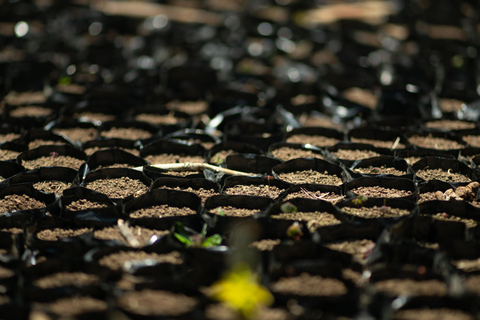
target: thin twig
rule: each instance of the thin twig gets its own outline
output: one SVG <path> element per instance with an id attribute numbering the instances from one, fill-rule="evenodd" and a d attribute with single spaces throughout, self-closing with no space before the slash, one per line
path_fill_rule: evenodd
<path id="1" fill-rule="evenodd" d="M 135 247 L 136 248 L 141 247 L 141 243 L 137 240 L 129 228 L 128 223 L 125 223 L 124 220 L 120 219 L 117 222 L 117 223 L 119 230 L 122 235 L 126 240 L 131 247 Z"/>
<path id="2" fill-rule="evenodd" d="M 202 171 L 206 169 L 216 172 L 222 172 L 226 174 L 232 175 L 247 176 L 264 176 L 262 175 L 245 172 L 224 168 L 216 166 L 206 163 L 195 163 L 183 162 L 185 163 L 161 164 L 157 164 L 149 165 L 149 167 L 157 168 L 158 169 L 168 171 L 174 171 L 178 172 L 183 171 Z M 142 171 L 144 167 L 135 167 L 136 170 Z"/>
<path id="3" fill-rule="evenodd" d="M 335 201 L 340 200 L 344 198 L 344 196 L 340 196 L 335 198 L 327 199 L 323 199 L 328 196 L 329 196 L 329 192 L 327 193 L 325 193 L 320 196 L 316 196 L 307 191 L 306 189 L 302 188 L 301 187 L 301 191 L 302 191 L 309 196 L 315 199 L 318 199 L 328 201 Z"/>

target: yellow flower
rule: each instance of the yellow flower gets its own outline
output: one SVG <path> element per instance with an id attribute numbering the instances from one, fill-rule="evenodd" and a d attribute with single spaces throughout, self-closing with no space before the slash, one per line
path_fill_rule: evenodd
<path id="1" fill-rule="evenodd" d="M 256 275 L 252 273 L 248 265 L 244 263 L 239 263 L 234 266 L 232 271 L 223 276 L 223 278 L 215 283 L 210 288 L 211 296 L 212 298 L 224 303 L 245 318 L 249 319 L 253 317 L 257 307 L 261 305 L 270 306 L 273 302 L 273 297 L 269 291 L 259 284 Z"/>

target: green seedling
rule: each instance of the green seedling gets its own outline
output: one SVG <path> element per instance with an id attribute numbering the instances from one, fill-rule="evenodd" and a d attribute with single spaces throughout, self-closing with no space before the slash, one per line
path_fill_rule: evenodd
<path id="1" fill-rule="evenodd" d="M 364 204 L 368 199 L 368 197 L 363 195 L 358 195 L 357 197 L 352 200 L 352 202 L 355 206 L 360 207 L 364 205 Z"/>
<path id="2" fill-rule="evenodd" d="M 286 232 L 288 237 L 294 240 L 300 240 L 303 236 L 304 235 L 302 229 L 302 227 L 298 221 L 297 221 L 288 227 Z"/>
<path id="3" fill-rule="evenodd" d="M 218 207 L 217 212 L 218 214 L 223 217 L 223 216 L 227 215 L 226 214 L 223 209 L 219 208 Z"/>
<path id="4" fill-rule="evenodd" d="M 286 202 L 282 204 L 281 203 L 280 210 L 284 213 L 294 213 L 298 211 L 298 209 L 295 205 L 290 202 Z"/>
<path id="5" fill-rule="evenodd" d="M 189 229 L 188 230 L 179 222 L 177 222 L 174 233 L 173 234 L 176 239 L 182 243 L 187 247 L 202 248 L 209 248 L 218 246 L 222 243 L 222 238 L 219 234 L 215 234 L 206 238 L 207 230 L 207 224 L 204 224 L 201 232 L 199 233 Z"/>

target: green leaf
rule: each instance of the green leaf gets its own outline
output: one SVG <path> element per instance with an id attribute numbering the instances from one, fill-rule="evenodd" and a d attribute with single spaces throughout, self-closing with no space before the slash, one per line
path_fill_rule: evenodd
<path id="1" fill-rule="evenodd" d="M 203 243 L 203 247 L 207 248 L 212 247 L 218 246 L 220 245 L 222 241 L 222 237 L 218 234 L 215 234 L 211 236 L 205 239 L 205 240 Z"/>
<path id="2" fill-rule="evenodd" d="M 193 243 L 189 237 L 187 235 L 187 237 L 178 233 L 174 233 L 174 236 L 181 242 L 187 246 L 191 246 Z"/>
<path id="3" fill-rule="evenodd" d="M 280 210 L 284 213 L 294 213 L 298 210 L 296 206 L 289 202 L 285 202 L 280 206 Z"/>

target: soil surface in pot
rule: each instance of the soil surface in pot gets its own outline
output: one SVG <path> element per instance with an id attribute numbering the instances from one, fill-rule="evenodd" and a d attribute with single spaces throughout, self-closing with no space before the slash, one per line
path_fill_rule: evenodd
<path id="1" fill-rule="evenodd" d="M 407 174 L 407 172 L 405 171 L 401 171 L 393 167 L 379 166 L 381 167 L 368 166 L 370 167 L 357 167 L 351 170 L 353 171 L 353 172 L 361 174 L 387 174 L 399 176 Z"/>
<path id="2" fill-rule="evenodd" d="M 152 252 L 153 253 L 148 253 L 144 251 L 120 251 L 102 257 L 98 261 L 100 265 L 107 267 L 113 270 L 118 270 L 122 269 L 127 262 L 131 262 L 149 260 L 155 261 L 157 263 L 167 263 L 176 265 L 184 263 L 178 251 L 173 251 L 169 253 L 160 254 Z"/>
<path id="3" fill-rule="evenodd" d="M 50 181 L 44 181 L 38 182 L 33 184 L 33 187 L 38 190 L 47 193 L 55 193 L 60 196 L 62 195 L 64 190 L 70 187 L 71 185 L 70 183 L 66 183 L 62 181 L 54 180 Z"/>
<path id="4" fill-rule="evenodd" d="M 260 251 L 271 251 L 277 245 L 281 243 L 281 239 L 263 239 L 261 240 L 255 241 L 250 244 L 249 246 L 253 248 L 255 248 Z"/>
<path id="5" fill-rule="evenodd" d="M 466 313 L 460 310 L 450 309 L 445 308 L 435 309 L 426 308 L 424 309 L 396 310 L 393 314 L 392 319 L 397 320 L 412 320 L 416 319 L 421 320 L 432 320 L 436 319 L 449 320 L 472 320 L 475 318 L 470 314 Z"/>
<path id="6" fill-rule="evenodd" d="M 75 229 L 71 229 L 55 228 L 53 229 L 44 229 L 37 233 L 37 237 L 39 240 L 50 241 L 57 241 L 61 239 L 69 238 L 78 236 L 92 231 L 94 229 L 87 228 Z"/>
<path id="7" fill-rule="evenodd" d="M 396 143 L 396 141 L 395 140 L 391 141 L 377 140 L 373 139 L 359 138 L 352 137 L 351 136 L 350 141 L 356 143 L 362 143 L 369 144 L 373 146 L 378 148 L 397 149 L 404 149 L 406 146 L 402 143 Z"/>
<path id="8" fill-rule="evenodd" d="M 33 284 L 37 287 L 45 289 L 66 286 L 91 286 L 96 285 L 101 281 L 98 275 L 81 272 L 59 272 L 52 274 L 48 275 L 35 280 Z"/>
<path id="9" fill-rule="evenodd" d="M 431 129 L 452 130 L 474 129 L 477 125 L 473 122 L 469 122 L 460 120 L 453 120 L 443 119 L 441 120 L 436 120 L 424 123 L 424 126 Z"/>
<path id="10" fill-rule="evenodd" d="M 141 245 L 146 245 L 153 235 L 154 236 L 161 237 L 169 234 L 169 230 L 158 230 L 150 229 L 139 226 L 128 226 L 129 231 L 134 237 Z M 106 227 L 106 228 L 95 230 L 93 234 L 94 238 L 102 240 L 117 240 L 122 242 L 127 245 L 129 245 L 129 243 L 118 227 Z"/>
<path id="11" fill-rule="evenodd" d="M 271 284 L 270 288 L 272 292 L 288 295 L 313 296 L 339 296 L 347 293 L 347 289 L 344 283 L 337 279 L 331 278 L 327 278 L 317 275 L 311 275 L 303 272 L 301 275 L 291 277 L 281 278 L 277 281 Z"/>
<path id="12" fill-rule="evenodd" d="M 281 189 L 275 186 L 261 185 L 238 185 L 226 188 L 223 192 L 228 195 L 238 195 L 257 196 L 261 196 L 266 197 L 275 198 L 285 191 L 285 189 Z"/>
<path id="13" fill-rule="evenodd" d="M 440 167 L 436 169 L 422 169 L 417 171 L 416 174 L 419 177 L 427 181 L 434 179 L 449 182 L 471 182 L 470 178 L 462 174 L 446 170 L 442 170 Z"/>
<path id="14" fill-rule="evenodd" d="M 56 128 L 52 129 L 53 132 L 59 134 L 63 135 L 69 138 L 70 140 L 83 143 L 88 141 L 93 140 L 97 137 L 97 129 L 93 128 L 80 128 L 76 127 L 78 128 Z"/>
<path id="15" fill-rule="evenodd" d="M 275 214 L 270 217 L 274 219 L 279 219 L 301 221 L 306 221 L 309 229 L 312 232 L 321 227 L 329 226 L 339 224 L 342 222 L 336 218 L 333 214 L 326 212 L 313 211 L 315 212 L 305 212 L 285 213 Z"/>
<path id="16" fill-rule="evenodd" d="M 197 299 L 181 294 L 160 290 L 145 289 L 141 291 L 133 291 L 125 293 L 118 298 L 117 302 L 120 307 L 132 313 L 147 316 L 151 315 L 166 316 L 179 316 L 193 310 L 198 303 Z"/>
<path id="17" fill-rule="evenodd" d="M 428 280 L 399 279 L 394 278 L 395 279 L 389 279 L 378 281 L 374 283 L 374 287 L 379 291 L 384 293 L 390 296 L 398 296 L 402 295 L 411 296 L 445 296 L 447 293 L 447 287 L 445 283 L 439 280 L 434 279 Z"/>
<path id="18" fill-rule="evenodd" d="M 341 196 L 333 192 L 323 192 L 319 190 L 313 191 L 315 190 L 307 190 L 302 188 L 300 191 L 290 193 L 282 200 L 287 201 L 296 198 L 301 198 L 321 200 L 327 201 L 332 203 L 335 204 L 339 202 L 345 198 L 345 196 Z"/>
<path id="19" fill-rule="evenodd" d="M 86 148 L 84 151 L 87 156 L 89 156 L 96 152 L 102 150 L 106 150 L 111 148 L 109 147 L 89 147 L 91 148 Z M 136 149 L 126 148 L 121 148 L 121 150 L 128 152 L 136 156 L 138 156 L 140 155 L 140 151 Z"/>
<path id="20" fill-rule="evenodd" d="M 260 209 L 254 209 L 238 208 L 230 206 L 221 206 L 210 210 L 209 213 L 215 215 L 225 216 L 238 217 L 249 217 L 261 211 Z"/>
<path id="21" fill-rule="evenodd" d="M 29 196 L 24 194 L 15 194 L 13 195 L 6 195 L 4 198 L 0 199 L 0 213 L 17 211 L 22 210 L 28 210 L 44 208 L 45 207 L 44 203 Z"/>
<path id="22" fill-rule="evenodd" d="M 104 138 L 114 138 L 134 140 L 140 140 L 147 139 L 152 137 L 152 134 L 148 131 L 136 128 L 122 128 L 112 127 L 111 129 L 103 131 L 100 132 L 100 136 Z"/>
<path id="23" fill-rule="evenodd" d="M 348 214 L 363 218 L 369 219 L 376 218 L 390 218 L 402 216 L 410 214 L 409 210 L 394 208 L 387 206 L 375 206 L 373 207 L 342 207 L 341 209 Z"/>
<path id="24" fill-rule="evenodd" d="M 465 147 L 463 145 L 453 140 L 437 137 L 435 137 L 430 134 L 426 136 L 414 135 L 408 138 L 411 143 L 417 146 L 424 148 L 440 150 L 444 150 L 461 149 Z"/>
<path id="25" fill-rule="evenodd" d="M 25 168 L 29 170 L 42 167 L 55 166 L 68 167 L 73 169 L 78 170 L 85 161 L 69 156 L 64 156 L 53 153 L 49 156 L 43 156 L 36 159 L 28 160 L 22 160 L 22 164 Z"/>
<path id="26" fill-rule="evenodd" d="M 395 198 L 404 197 L 412 195 L 412 192 L 408 190 L 404 190 L 392 188 L 387 188 L 379 186 L 370 186 L 368 187 L 359 187 L 351 189 L 352 192 L 358 195 L 362 195 L 367 197 L 378 198 Z"/>
<path id="27" fill-rule="evenodd" d="M 106 311 L 107 307 L 107 303 L 105 301 L 86 296 L 74 296 L 72 297 L 62 298 L 50 303 L 35 303 L 33 307 L 34 310 L 45 311 L 50 312 L 59 316 L 63 317 L 67 317 L 78 316 L 85 313 Z"/>
<path id="28" fill-rule="evenodd" d="M 129 217 L 132 218 L 156 218 L 169 217 L 188 216 L 196 214 L 196 211 L 190 208 L 186 207 L 178 207 L 170 206 L 166 204 L 161 205 L 156 205 L 144 208 L 138 209 L 134 211 L 130 212 Z"/>
<path id="29" fill-rule="evenodd" d="M 349 149 L 339 149 L 336 151 L 331 152 L 339 159 L 344 160 L 357 160 L 375 157 L 380 156 L 380 154 L 374 151 L 369 150 Z"/>
<path id="30" fill-rule="evenodd" d="M 69 204 L 65 207 L 67 210 L 74 211 L 79 211 L 91 209 L 97 209 L 106 208 L 108 204 L 97 202 L 93 202 L 89 200 L 85 199 L 80 199 L 75 201 L 74 201 Z"/>
<path id="31" fill-rule="evenodd" d="M 354 256 L 357 260 L 363 263 L 368 256 L 374 248 L 376 243 L 371 240 L 367 239 L 363 239 L 359 240 L 347 241 L 342 242 L 325 244 L 326 247 L 330 249 L 342 252 L 347 253 Z"/>
<path id="32" fill-rule="evenodd" d="M 85 187 L 92 190 L 102 193 L 112 198 L 125 198 L 131 196 L 137 197 L 147 192 L 149 188 L 144 183 L 137 179 L 133 179 L 128 177 L 122 177 L 120 178 L 102 179 L 98 179 L 88 182 Z"/>
<path id="33" fill-rule="evenodd" d="M 168 164 L 188 162 L 191 163 L 196 163 L 200 162 L 200 163 L 204 162 L 204 158 L 201 156 L 193 156 L 177 154 L 160 154 L 156 155 L 149 155 L 143 158 L 151 164 Z"/>
<path id="34" fill-rule="evenodd" d="M 279 179 L 295 184 L 315 184 L 336 185 L 340 185 L 343 183 L 341 178 L 335 175 L 330 175 L 327 171 L 321 172 L 310 169 L 310 170 L 297 171 L 293 172 L 281 173 L 278 174 Z"/>
<path id="35" fill-rule="evenodd" d="M 434 219 L 442 221 L 446 221 L 461 222 L 465 224 L 467 228 L 471 228 L 477 226 L 478 222 L 473 219 L 469 219 L 449 214 L 445 212 L 440 212 L 433 215 L 432 216 Z"/>
<path id="36" fill-rule="evenodd" d="M 0 161 L 11 160 L 16 159 L 20 152 L 15 151 L 11 150 L 4 149 L 0 149 Z"/>
<path id="37" fill-rule="evenodd" d="M 286 142 L 291 143 L 305 144 L 309 144 L 321 147 L 330 147 L 341 141 L 339 139 L 333 138 L 326 136 L 317 135 L 295 134 L 290 136 L 286 139 Z"/>
<path id="38" fill-rule="evenodd" d="M 298 148 L 285 147 L 281 147 L 281 148 L 276 149 L 271 152 L 273 156 L 284 161 L 287 161 L 292 159 L 301 158 L 316 158 L 323 159 L 323 156 L 310 150 L 306 150 Z"/>
<path id="39" fill-rule="evenodd" d="M 190 187 L 187 188 L 175 187 L 162 186 L 158 188 L 161 189 L 165 189 L 183 191 L 190 192 L 195 194 L 201 198 L 203 204 L 207 198 L 211 197 L 212 196 L 220 194 L 213 189 L 203 189 L 205 188 L 194 189 Z"/>

